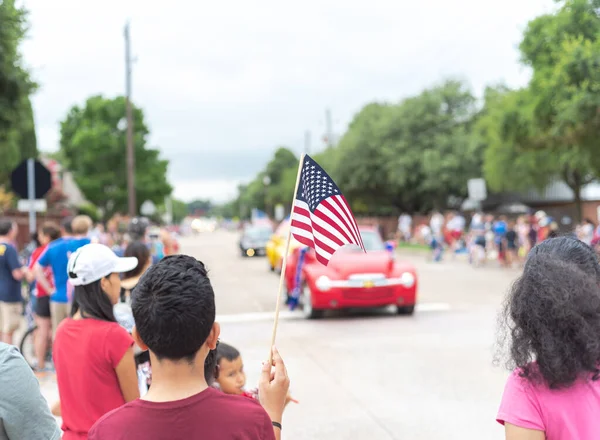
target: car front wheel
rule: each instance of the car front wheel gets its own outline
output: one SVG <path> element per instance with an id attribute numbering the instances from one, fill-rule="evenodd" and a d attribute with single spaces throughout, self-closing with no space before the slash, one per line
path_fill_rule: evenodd
<path id="1" fill-rule="evenodd" d="M 321 318 L 324 314 L 324 310 L 318 309 L 313 308 L 312 300 L 312 296 L 310 288 L 306 283 L 303 288 L 302 295 L 302 310 L 303 316 L 307 319 L 316 319 Z"/>
<path id="2" fill-rule="evenodd" d="M 402 315 L 413 315 L 415 310 L 415 305 L 410 305 L 412 306 L 397 306 L 397 314 Z"/>

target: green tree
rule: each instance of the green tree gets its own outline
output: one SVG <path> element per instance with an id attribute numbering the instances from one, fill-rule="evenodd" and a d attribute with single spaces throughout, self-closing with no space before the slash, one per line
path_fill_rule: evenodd
<path id="1" fill-rule="evenodd" d="M 231 201 L 217 206 L 214 206 L 212 210 L 211 209 L 212 214 L 218 217 L 227 218 L 229 219 L 239 217 L 239 206 L 238 201 L 239 200 L 235 199 Z"/>
<path id="2" fill-rule="evenodd" d="M 479 133 L 487 137 L 488 145 L 485 156 L 485 174 L 491 188 L 498 190 L 522 190 L 533 187 L 540 189 L 559 179 L 565 182 L 573 192 L 579 217 L 581 217 L 581 189 L 600 174 L 600 163 L 598 137 L 600 133 L 600 40 L 600 17 L 598 13 L 600 2 L 587 0 L 565 0 L 555 13 L 542 15 L 529 23 L 520 46 L 523 62 L 534 70 L 528 88 L 506 93 L 486 102 L 488 112 L 478 124 Z"/>
<path id="3" fill-rule="evenodd" d="M 486 180 L 493 191 L 521 191 L 536 187 L 540 192 L 549 184 L 559 179 L 565 182 L 572 191 L 579 215 L 581 218 L 581 192 L 583 187 L 593 181 L 594 177 L 589 151 L 574 149 L 531 148 L 527 144 L 523 144 L 524 140 L 534 138 L 535 127 L 535 101 L 530 95 L 532 90 L 522 89 L 487 95 L 484 110 L 485 114 L 477 123 L 474 131 L 481 139 L 486 139 L 487 145 L 484 160 L 484 169 Z"/>
<path id="4" fill-rule="evenodd" d="M 220 211 L 224 217 L 239 216 L 246 219 L 250 217 L 253 207 L 272 215 L 277 204 L 283 204 L 289 212 L 290 204 L 292 200 L 299 159 L 292 151 L 285 147 L 279 147 L 263 170 L 258 173 L 252 181 L 238 187 L 238 196 L 232 203 L 221 206 Z"/>
<path id="5" fill-rule="evenodd" d="M 480 145 L 471 143 L 470 132 L 476 112 L 475 99 L 466 85 L 459 81 L 450 80 L 396 104 L 369 104 L 354 118 L 331 160 L 334 165 L 334 177 L 357 213 L 387 214 L 400 210 L 414 212 L 446 207 L 450 196 L 466 197 L 466 183 L 469 178 L 478 177 L 481 172 L 483 150 Z"/>
<path id="6" fill-rule="evenodd" d="M 119 212 L 126 212 L 127 205 L 126 131 L 122 123 L 125 119 L 125 100 L 122 96 L 110 100 L 99 95 L 88 99 L 83 107 L 73 106 L 67 116 L 61 123 L 60 155 L 64 160 L 66 167 L 71 170 L 86 199 L 102 209 L 106 216 Z M 169 195 L 172 189 L 167 180 L 168 161 L 161 159 L 159 150 L 147 147 L 148 128 L 145 124 L 142 110 L 134 106 L 133 110 L 134 130 L 134 143 L 136 166 L 135 176 L 138 210 L 145 200 L 150 200 L 157 205 L 162 204 L 165 196 Z"/>
<path id="7" fill-rule="evenodd" d="M 398 207 L 407 210 L 427 211 L 433 208 L 442 209 L 447 207 L 449 197 L 465 198 L 467 194 L 467 183 L 468 179 L 480 176 L 483 150 L 472 144 L 470 138 L 473 120 L 477 112 L 474 97 L 467 85 L 460 81 L 448 80 L 441 84 L 425 90 L 420 94 L 401 103 L 392 123 L 397 135 L 389 138 L 384 150 L 386 162 L 391 177 L 391 184 L 395 191 Z M 411 199 L 407 191 L 411 191 L 418 199 Z"/>
<path id="8" fill-rule="evenodd" d="M 19 122 L 17 130 L 19 135 L 19 139 L 18 143 L 20 152 L 20 160 L 23 160 L 31 158 L 37 158 L 39 154 L 37 146 L 37 139 L 35 129 L 33 110 L 29 97 L 23 97 L 20 103 L 19 110 Z"/>
<path id="9" fill-rule="evenodd" d="M 397 109 L 393 106 L 384 104 L 373 103 L 365 106 L 354 118 L 336 148 L 337 160 L 333 160 L 333 168 L 330 174 L 342 191 L 357 214 L 364 214 L 371 213 L 382 207 L 394 202 L 394 192 L 390 184 L 390 169 L 386 165 L 384 154 L 384 142 L 390 134 L 391 122 Z"/>
<path id="10" fill-rule="evenodd" d="M 290 149 L 283 147 L 279 147 L 276 151 L 272 159 L 267 165 L 264 171 L 261 181 L 265 185 L 264 179 L 266 176 L 268 184 L 264 188 L 265 193 L 264 210 L 273 215 L 275 205 L 282 204 L 287 208 L 292 201 L 299 163 L 299 159 Z M 257 189 L 260 186 L 256 185 Z"/>
<path id="11" fill-rule="evenodd" d="M 189 213 L 188 204 L 180 200 L 174 199 L 172 201 L 172 219 L 173 223 L 180 223 Z"/>
<path id="12" fill-rule="evenodd" d="M 27 13 L 25 9 L 17 6 L 15 0 L 5 0 L 0 2 L 0 185 L 8 184 L 10 177 L 10 173 L 24 155 L 21 149 L 27 147 L 33 149 L 25 152 L 32 156 L 36 156 L 35 133 L 33 126 L 33 119 L 29 97 L 36 87 L 23 63 L 19 48 L 26 35 L 27 29 Z"/>
<path id="13" fill-rule="evenodd" d="M 289 168 L 297 168 L 299 159 L 292 151 L 285 147 L 279 147 L 275 152 L 273 157 L 266 166 L 264 173 L 269 179 L 271 184 L 277 185 L 282 180 L 282 176 L 285 170 Z"/>
<path id="14" fill-rule="evenodd" d="M 597 153 L 600 149 L 600 114 L 598 110 L 600 104 L 600 2 L 596 0 L 563 0 L 561 8 L 556 13 L 543 15 L 531 21 L 526 30 L 520 48 L 524 63 L 533 68 L 533 75 L 530 83 L 533 127 L 528 139 L 519 139 L 520 144 L 528 147 L 555 151 L 570 150 L 572 156 L 580 155 L 590 162 L 596 173 L 600 176 L 600 157 Z"/>
<path id="15" fill-rule="evenodd" d="M 208 213 L 211 209 L 213 205 L 210 200 L 195 200 L 193 201 L 188 203 L 186 207 L 188 212 L 193 213 L 199 212 L 204 213 Z"/>

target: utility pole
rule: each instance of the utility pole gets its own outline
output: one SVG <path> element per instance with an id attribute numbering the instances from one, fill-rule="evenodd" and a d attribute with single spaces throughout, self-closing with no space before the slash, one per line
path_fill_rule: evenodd
<path id="1" fill-rule="evenodd" d="M 331 113 L 330 109 L 326 109 L 326 140 L 327 148 L 329 148 L 333 146 L 333 137 L 332 120 Z"/>
<path id="2" fill-rule="evenodd" d="M 305 154 L 309 154 L 311 149 L 311 133 L 308 129 L 306 132 L 305 130 L 304 145 L 304 150 Z"/>
<path id="3" fill-rule="evenodd" d="M 126 84 L 126 108 L 127 130 L 127 175 L 128 197 L 128 210 L 130 218 L 137 216 L 137 210 L 135 186 L 135 156 L 133 140 L 133 119 L 131 97 L 131 81 L 132 63 L 130 45 L 130 31 L 129 22 L 127 22 L 124 29 L 125 47 Z"/>

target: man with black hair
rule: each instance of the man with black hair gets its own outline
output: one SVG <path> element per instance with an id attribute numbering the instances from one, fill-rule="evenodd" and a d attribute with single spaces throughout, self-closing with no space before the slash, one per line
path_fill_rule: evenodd
<path id="1" fill-rule="evenodd" d="M 13 221 L 6 219 L 0 219 L 0 332 L 3 343 L 12 344 L 12 336 L 14 332 L 19 326 L 21 322 L 22 310 L 22 305 L 21 282 L 25 276 L 26 270 L 19 260 L 18 252 L 14 246 L 17 233 L 17 226 Z"/>
<path id="2" fill-rule="evenodd" d="M 132 308 L 136 326 L 133 331 L 133 337 L 142 349 L 149 349 L 152 367 L 152 385 L 145 396 L 107 414 L 96 423 L 89 433 L 88 440 L 125 440 L 133 437 L 148 439 L 194 439 L 229 440 L 234 438 L 248 440 L 266 440 L 281 439 L 281 421 L 289 386 L 289 381 L 283 361 L 275 347 L 272 352 L 273 362 L 264 364 L 259 385 L 261 404 L 251 399 L 227 395 L 208 386 L 205 374 L 205 361 L 210 351 L 216 348 L 221 327 L 215 321 L 215 305 L 213 289 L 203 264 L 190 256 L 176 255 L 167 257 L 149 268 L 140 280 L 133 294 Z"/>

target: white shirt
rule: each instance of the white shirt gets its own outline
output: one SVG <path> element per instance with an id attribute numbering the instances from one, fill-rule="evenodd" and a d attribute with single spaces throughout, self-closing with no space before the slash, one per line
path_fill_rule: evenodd
<path id="1" fill-rule="evenodd" d="M 402 214 L 399 218 L 398 223 L 398 229 L 401 230 L 409 230 L 411 226 L 412 222 L 412 217 L 406 214 Z"/>

